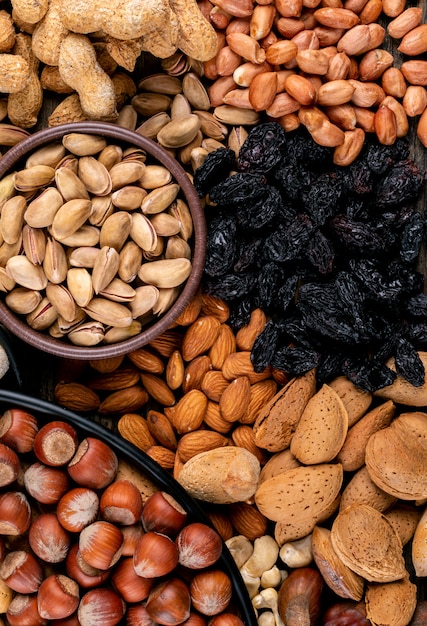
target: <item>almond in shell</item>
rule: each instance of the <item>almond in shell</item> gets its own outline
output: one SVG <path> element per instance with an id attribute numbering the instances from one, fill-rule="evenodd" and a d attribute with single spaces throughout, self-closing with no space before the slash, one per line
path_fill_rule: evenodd
<path id="1" fill-rule="evenodd" d="M 396 581 L 405 577 L 406 571 L 401 540 L 391 524 L 381 512 L 369 505 L 356 503 L 339 512 L 334 521 L 331 528 L 331 539 L 334 549 L 345 565 L 370 582 L 384 583 Z"/>
<path id="2" fill-rule="evenodd" d="M 369 408 L 372 402 L 372 394 L 358 388 L 348 379 L 344 376 L 340 376 L 330 381 L 329 385 L 340 397 L 344 404 L 347 411 L 349 428 L 364 415 Z"/>
<path id="3" fill-rule="evenodd" d="M 425 470 L 427 461 L 426 426 L 427 414 L 420 412 L 403 413 L 392 422 L 390 426 L 375 433 L 370 437 L 366 447 L 365 461 L 371 479 L 381 488 L 388 493 L 403 500 L 421 500 L 427 497 L 427 478 Z"/>
<path id="4" fill-rule="evenodd" d="M 378 626 L 385 624 L 392 626 L 405 626 L 409 624 L 416 608 L 417 600 L 417 590 L 416 585 L 412 583 L 408 575 L 400 580 L 384 584 L 368 584 L 365 594 L 366 615 L 368 619 L 373 626 Z"/>
<path id="5" fill-rule="evenodd" d="M 313 370 L 301 376 L 292 378 L 260 411 L 254 425 L 255 440 L 258 446 L 273 452 L 278 452 L 288 447 L 295 431 L 296 426 L 299 421 L 308 401 L 315 394 L 315 375 Z"/>
<path id="6" fill-rule="evenodd" d="M 374 395 L 379 397 L 393 400 L 396 403 L 408 406 L 421 407 L 427 405 L 427 376 L 423 385 L 416 387 L 412 385 L 405 379 L 399 376 L 398 375 L 392 384 L 376 391 Z M 422 351 L 418 353 L 422 363 L 427 370 L 427 352 Z M 394 359 L 390 359 L 386 364 L 392 371 L 396 371 L 396 368 Z"/>
<path id="7" fill-rule="evenodd" d="M 316 525 L 324 522 L 335 513 L 339 505 L 340 499 L 340 495 L 338 494 L 334 501 L 326 509 L 321 512 L 317 518 L 311 517 L 300 520 L 296 523 L 285 521 L 280 521 L 275 524 L 274 531 L 274 536 L 279 546 L 281 546 L 289 542 L 304 538 L 312 532 Z"/>
<path id="8" fill-rule="evenodd" d="M 255 493 L 255 501 L 260 511 L 269 519 L 276 522 L 287 521 L 296 524 L 313 518 L 316 523 L 319 516 L 334 502 L 338 495 L 343 481 L 343 473 L 341 464 L 326 464 L 301 466 L 287 471 L 262 482 Z"/>
<path id="9" fill-rule="evenodd" d="M 383 512 L 387 510 L 396 503 L 397 499 L 377 486 L 371 479 L 365 465 L 355 473 L 347 484 L 341 495 L 340 507 L 341 511 L 352 504 L 359 503 L 368 504 L 379 511 Z"/>
<path id="10" fill-rule="evenodd" d="M 331 530 L 317 526 L 313 529 L 312 536 L 312 548 L 314 560 L 328 587 L 341 598 L 351 599 L 357 601 L 362 600 L 364 589 L 364 579 L 346 566 L 336 553 L 333 547 L 331 539 Z"/>
<path id="11" fill-rule="evenodd" d="M 396 505 L 386 512 L 385 515 L 395 529 L 401 540 L 404 547 L 413 537 L 422 515 L 420 509 L 414 506 L 405 504 L 397 503 Z M 425 552 L 423 547 L 423 549 L 423 555 Z M 413 556 L 413 563 L 414 561 L 414 554 Z"/>
<path id="12" fill-rule="evenodd" d="M 291 451 L 300 462 L 309 465 L 314 464 L 327 463 L 333 460 L 341 449 L 348 431 L 348 416 L 344 405 L 337 393 L 325 383 L 309 400 L 298 422 L 290 444 Z"/>
<path id="13" fill-rule="evenodd" d="M 215 504 L 229 504 L 235 502 L 246 501 L 254 495 L 258 482 L 260 470 L 260 464 L 256 457 L 244 448 L 233 446 L 227 446 L 203 452 L 191 458 L 182 468 L 178 476 L 178 481 L 192 497 Z"/>

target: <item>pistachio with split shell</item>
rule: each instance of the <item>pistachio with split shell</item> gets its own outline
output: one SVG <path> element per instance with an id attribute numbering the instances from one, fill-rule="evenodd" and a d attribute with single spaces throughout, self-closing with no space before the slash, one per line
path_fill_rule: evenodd
<path id="1" fill-rule="evenodd" d="M 92 300 L 94 293 L 94 288 L 90 272 L 85 267 L 72 267 L 67 271 L 66 280 L 67 286 L 74 299 L 78 306 L 85 307 Z"/>
<path id="2" fill-rule="evenodd" d="M 157 303 L 159 298 L 159 291 L 154 285 L 143 285 L 135 288 L 135 296 L 130 303 L 130 308 L 133 318 L 138 318 L 153 310 Z"/>
<path id="3" fill-rule="evenodd" d="M 136 294 L 136 290 L 130 285 L 119 278 L 115 277 L 112 281 L 99 291 L 99 295 L 108 299 L 118 302 L 126 303 L 127 302 L 132 302 L 135 298 Z"/>
<path id="4" fill-rule="evenodd" d="M 118 275 L 124 282 L 129 283 L 133 282 L 137 276 L 142 263 L 142 249 L 133 241 L 127 241 L 120 251 L 119 256 L 119 262 Z"/>
<path id="5" fill-rule="evenodd" d="M 156 214 L 165 211 L 176 198 L 179 191 L 179 186 L 175 183 L 169 183 L 169 184 L 159 187 L 148 193 L 141 203 L 141 210 L 145 215 Z"/>
<path id="6" fill-rule="evenodd" d="M 80 346 L 92 346 L 97 345 L 103 341 L 104 337 L 104 329 L 103 324 L 92 320 L 92 321 L 82 323 L 70 331 L 67 336 L 73 344 Z"/>
<path id="7" fill-rule="evenodd" d="M 22 230 L 22 243 L 25 255 L 34 264 L 42 264 L 45 256 L 46 248 L 46 237 L 44 231 L 41 229 L 37 229 L 33 228 L 28 225 L 25 225 Z"/>
<path id="8" fill-rule="evenodd" d="M 79 158 L 78 167 L 78 177 L 84 185 L 89 193 L 100 196 L 106 195 L 110 193 L 112 189 L 112 181 L 109 172 L 105 166 L 105 165 L 92 156 L 88 156 Z"/>
<path id="9" fill-rule="evenodd" d="M 139 278 L 145 283 L 153 285 L 159 288 L 167 288 L 176 287 L 180 285 L 187 279 L 190 274 L 192 265 L 190 260 L 185 258 L 178 258 L 174 259 L 163 259 L 142 264 L 138 274 Z"/>
<path id="10" fill-rule="evenodd" d="M 115 248 L 106 245 L 101 248 L 100 252 L 96 257 L 92 272 L 92 281 L 94 292 L 97 294 L 103 289 L 112 281 L 118 270 L 120 258 L 119 259 L 119 254 Z"/>
<path id="11" fill-rule="evenodd" d="M 65 251 L 62 245 L 53 238 L 48 236 L 43 263 L 43 270 L 49 282 L 58 284 L 64 281 L 67 273 L 68 264 Z"/>
<path id="12" fill-rule="evenodd" d="M 60 314 L 66 321 L 70 322 L 75 318 L 76 312 L 76 303 L 70 291 L 63 285 L 48 283 L 46 289 L 46 295 L 49 301 L 55 308 L 58 314 Z"/>
<path id="13" fill-rule="evenodd" d="M 100 297 L 94 297 L 83 309 L 91 318 L 109 326 L 126 327 L 130 325 L 133 319 L 129 308 L 119 303 Z"/>
<path id="14" fill-rule="evenodd" d="M 124 210 L 112 213 L 104 222 L 101 227 L 100 234 L 100 247 L 108 246 L 113 248 L 119 252 L 127 240 L 131 230 L 132 220 L 130 213 Z"/>
<path id="15" fill-rule="evenodd" d="M 71 168 L 63 167 L 56 170 L 55 175 L 55 182 L 57 190 L 59 191 L 64 201 L 69 201 L 75 199 L 89 199 L 89 194 L 87 188 L 83 182 Z"/>
<path id="16" fill-rule="evenodd" d="M 17 288 L 12 288 L 5 298 L 6 304 L 10 309 L 18 314 L 26 315 L 35 309 L 40 302 L 42 297 L 38 290 L 31 290 L 24 287 L 15 287 Z"/>
<path id="17" fill-rule="evenodd" d="M 23 255 L 14 255 L 6 262 L 6 270 L 10 276 L 14 279 L 17 284 L 23 287 L 40 291 L 46 288 L 47 284 L 47 278 L 41 266 L 39 265 L 34 265 L 28 258 Z"/>
<path id="18" fill-rule="evenodd" d="M 26 320 L 29 326 L 36 330 L 46 330 L 53 324 L 56 319 L 58 314 L 56 309 L 48 299 L 47 297 L 43 297 L 37 307 L 26 316 Z"/>
<path id="19" fill-rule="evenodd" d="M 96 154 L 105 148 L 107 144 L 106 138 L 96 135 L 92 135 L 85 133 L 78 133 L 74 132 L 64 135 L 62 142 L 66 149 L 79 156 L 84 156 Z"/>

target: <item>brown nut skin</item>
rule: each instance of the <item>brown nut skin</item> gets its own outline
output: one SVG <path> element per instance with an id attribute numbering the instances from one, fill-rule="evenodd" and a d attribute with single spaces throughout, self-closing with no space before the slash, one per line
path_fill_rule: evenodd
<path id="1" fill-rule="evenodd" d="M 343 601 L 335 604 L 328 608 L 324 614 L 322 620 L 322 626 L 369 626 L 370 622 L 367 620 L 363 604 L 349 601 Z"/>
<path id="2" fill-rule="evenodd" d="M 300 618 L 305 615 L 305 621 L 302 622 L 314 626 L 319 624 L 320 615 L 321 597 L 324 585 L 322 577 L 318 571 L 311 567 L 302 567 L 292 571 L 279 588 L 278 597 L 278 606 L 279 614 L 281 618 L 287 626 L 297 626 L 301 623 Z"/>

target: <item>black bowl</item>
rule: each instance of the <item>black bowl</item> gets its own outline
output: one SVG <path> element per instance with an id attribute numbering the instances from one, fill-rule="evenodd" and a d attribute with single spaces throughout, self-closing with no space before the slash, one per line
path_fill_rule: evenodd
<path id="1" fill-rule="evenodd" d="M 0 389 L 0 412 L 12 408 L 21 408 L 33 414 L 41 424 L 56 420 L 64 420 L 74 427 L 82 439 L 88 436 L 99 438 L 113 449 L 117 456 L 133 466 L 137 470 L 142 473 L 162 490 L 168 493 L 176 499 L 187 512 L 192 521 L 199 522 L 212 526 L 200 507 L 187 493 L 169 474 L 147 455 L 132 444 L 123 439 L 110 430 L 97 423 L 54 404 L 22 393 L 8 390 Z M 257 619 L 249 595 L 237 566 L 225 543 L 218 564 L 231 577 L 233 588 L 233 605 L 246 626 L 257 626 Z"/>

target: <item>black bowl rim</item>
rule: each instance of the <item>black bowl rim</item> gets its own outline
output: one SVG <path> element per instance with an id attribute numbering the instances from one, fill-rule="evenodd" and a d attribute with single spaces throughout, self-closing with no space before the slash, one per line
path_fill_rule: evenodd
<path id="1" fill-rule="evenodd" d="M 199 504 L 186 492 L 184 488 L 150 457 L 131 443 L 119 437 L 112 431 L 95 421 L 90 420 L 64 408 L 47 401 L 18 392 L 0 388 L 0 403 L 6 404 L 8 408 L 22 408 L 29 412 L 33 411 L 36 417 L 44 421 L 51 418 L 68 422 L 85 436 L 97 437 L 109 445 L 117 455 L 122 457 L 131 462 L 161 489 L 169 493 L 180 503 L 190 516 L 192 520 L 206 524 L 212 527 L 211 523 L 203 512 Z M 241 613 L 240 617 L 247 626 L 257 626 L 257 619 L 249 595 L 238 568 L 229 550 L 223 541 L 223 549 L 219 562 L 229 574 L 233 585 L 233 594 Z"/>
<path id="2" fill-rule="evenodd" d="M 0 322 L 23 341 L 52 355 L 85 360 L 106 358 L 122 355 L 145 345 L 170 328 L 192 299 L 199 288 L 206 258 L 206 223 L 200 199 L 188 175 L 183 168 L 162 146 L 132 130 L 107 122 L 92 122 L 88 121 L 65 124 L 37 131 L 8 150 L 0 160 L 0 179 L 12 171 L 14 164 L 36 149 L 51 141 L 55 141 L 70 133 L 83 133 L 100 135 L 144 149 L 168 169 L 179 184 L 185 196 L 193 218 L 194 244 L 191 273 L 178 298 L 168 311 L 154 323 L 132 338 L 118 343 L 88 347 L 75 346 L 66 340 L 57 339 L 33 329 L 11 311 L 4 302 L 0 300 Z"/>

